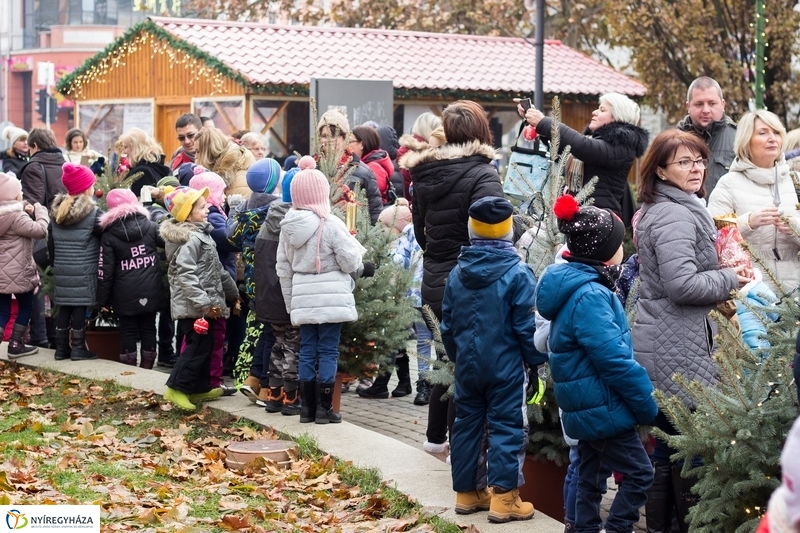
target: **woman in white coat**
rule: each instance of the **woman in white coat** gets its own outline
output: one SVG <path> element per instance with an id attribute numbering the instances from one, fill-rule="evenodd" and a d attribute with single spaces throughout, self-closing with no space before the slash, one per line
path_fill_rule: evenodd
<path id="1" fill-rule="evenodd" d="M 768 266 L 777 277 L 781 286 L 777 287 L 769 276 L 764 276 L 764 280 L 778 296 L 789 293 L 797 287 L 800 280 L 800 260 L 797 255 L 800 250 L 800 239 L 795 232 L 800 226 L 800 212 L 797 208 L 798 197 L 793 179 L 783 154 L 783 147 L 786 131 L 779 118 L 769 111 L 760 110 L 747 113 L 739 121 L 734 143 L 736 156 L 728 173 L 721 177 L 710 197 L 708 207 L 713 217 L 734 212 L 738 219 L 738 226 L 743 238 L 765 259 Z"/>

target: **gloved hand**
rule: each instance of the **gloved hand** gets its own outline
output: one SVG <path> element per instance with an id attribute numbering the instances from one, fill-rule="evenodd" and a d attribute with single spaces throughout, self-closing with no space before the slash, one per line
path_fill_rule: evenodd
<path id="1" fill-rule="evenodd" d="M 528 368 L 528 388 L 526 396 L 527 404 L 530 405 L 536 405 L 540 403 L 544 395 L 546 388 L 546 372 L 543 364 L 539 367 L 532 366 Z"/>
<path id="2" fill-rule="evenodd" d="M 375 268 L 373 263 L 371 262 L 364 262 L 361 277 L 366 278 L 372 277 L 374 276 Z"/>

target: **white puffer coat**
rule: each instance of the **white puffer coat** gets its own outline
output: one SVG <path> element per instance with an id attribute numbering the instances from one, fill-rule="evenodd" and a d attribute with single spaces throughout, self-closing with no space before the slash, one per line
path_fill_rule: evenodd
<path id="1" fill-rule="evenodd" d="M 291 208 L 281 223 L 281 230 L 278 248 L 276 269 L 279 276 L 287 310 L 290 314 L 292 325 L 337 323 L 355 321 L 358 317 L 352 292 L 355 285 L 350 273 L 355 272 L 361 267 L 364 248 L 349 232 L 343 222 L 333 214 L 329 214 L 323 221 L 313 211 Z"/>
<path id="2" fill-rule="evenodd" d="M 783 290 L 778 290 L 769 276 L 764 275 L 764 280 L 773 292 L 779 295 L 789 292 L 798 286 L 800 279 L 800 260 L 797 255 L 800 250 L 800 239 L 795 235 L 783 235 L 773 226 L 763 226 L 752 230 L 748 224 L 748 218 L 751 213 L 774 206 L 776 177 L 777 177 L 779 206 L 795 228 L 800 230 L 800 212 L 797 208 L 798 198 L 788 165 L 783 158 L 772 168 L 759 168 L 749 161 L 736 158 L 732 164 L 730 172 L 721 177 L 709 198 L 708 209 L 713 217 L 733 212 L 737 215 L 739 229 L 744 240 L 750 243 L 764 259 L 783 285 Z M 777 250 L 780 260 L 775 256 L 773 249 Z"/>

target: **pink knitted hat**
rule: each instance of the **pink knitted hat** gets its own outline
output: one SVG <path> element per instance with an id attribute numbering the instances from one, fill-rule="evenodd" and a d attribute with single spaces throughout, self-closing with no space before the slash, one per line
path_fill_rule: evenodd
<path id="1" fill-rule="evenodd" d="M 300 170 L 291 181 L 290 189 L 293 206 L 299 209 L 307 209 L 318 215 L 321 219 L 325 219 L 331 210 L 330 203 L 330 185 L 326 177 L 319 171 L 315 169 L 316 163 L 312 157 L 304 156 L 299 163 Z"/>
<path id="2" fill-rule="evenodd" d="M 78 195 L 90 189 L 95 184 L 96 180 L 95 176 L 90 169 L 82 165 L 67 162 L 62 165 L 62 181 L 64 186 L 67 190 L 68 194 L 73 196 Z"/>
<path id="3" fill-rule="evenodd" d="M 196 190 L 200 190 L 204 188 L 208 188 L 209 194 L 207 201 L 210 205 L 216 207 L 222 212 L 223 197 L 226 185 L 223 179 L 218 174 L 208 171 L 194 175 L 189 182 L 189 187 Z"/>
<path id="4" fill-rule="evenodd" d="M 106 202 L 109 209 L 112 209 L 125 204 L 135 204 L 139 202 L 136 196 L 131 190 L 122 188 L 110 190 L 106 196 Z"/>
<path id="5" fill-rule="evenodd" d="M 0 201 L 15 201 L 21 198 L 21 181 L 13 174 L 4 173 L 0 172 Z"/>
<path id="6" fill-rule="evenodd" d="M 387 228 L 391 229 L 394 233 L 399 235 L 408 224 L 412 222 L 412 214 L 409 206 L 409 202 L 404 198 L 399 198 L 395 204 L 385 208 L 381 213 L 378 220 Z"/>

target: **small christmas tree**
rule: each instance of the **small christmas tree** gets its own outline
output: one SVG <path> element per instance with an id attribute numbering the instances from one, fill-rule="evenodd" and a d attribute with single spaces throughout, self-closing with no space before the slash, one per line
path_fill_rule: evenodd
<path id="1" fill-rule="evenodd" d="M 780 455 L 788 431 L 798 415 L 796 391 L 790 366 L 794 355 L 800 309 L 797 297 L 785 295 L 779 304 L 769 308 L 769 314 L 778 317 L 776 321 L 744 302 L 764 324 L 769 348 L 754 351 L 743 342 L 741 334 L 716 311 L 711 314 L 721 326 L 717 341 L 719 348 L 714 357 L 719 369 L 719 380 L 713 387 L 689 381 L 679 374 L 673 377 L 695 405 L 691 410 L 676 396 L 668 398 L 659 390 L 655 397 L 679 433 L 676 437 L 656 432 L 678 451 L 673 458 L 684 460 L 683 475 L 698 478 L 692 492 L 700 498 L 689 512 L 690 531 L 698 533 L 715 533 L 720 532 L 753 533 L 766 508 L 771 493 L 779 486 L 781 478 Z M 696 456 L 704 459 L 701 465 L 693 467 L 691 462 Z M 774 277 L 763 262 L 756 258 L 768 275 Z"/>
<path id="2" fill-rule="evenodd" d="M 356 279 L 355 302 L 359 317 L 357 321 L 344 324 L 341 331 L 338 370 L 353 376 L 371 374 L 377 369 L 381 372 L 390 371 L 391 356 L 404 346 L 409 337 L 409 329 L 415 319 L 415 311 L 407 293 L 411 285 L 413 274 L 391 260 L 396 238 L 388 233 L 380 224 L 371 225 L 365 192 L 358 187 L 353 190 L 348 186 L 350 176 L 354 169 L 343 163 L 351 155 L 344 149 L 339 149 L 335 137 L 325 142 L 324 149 L 317 150 L 318 168 L 331 181 L 331 200 L 334 213 L 347 223 L 349 228 L 366 250 L 363 261 L 373 262 L 375 269 L 373 277 Z M 324 148 L 319 133 L 315 131 L 315 145 Z M 316 102 L 312 99 L 311 104 L 316 123 Z M 348 137 L 343 145 L 347 146 Z"/>

